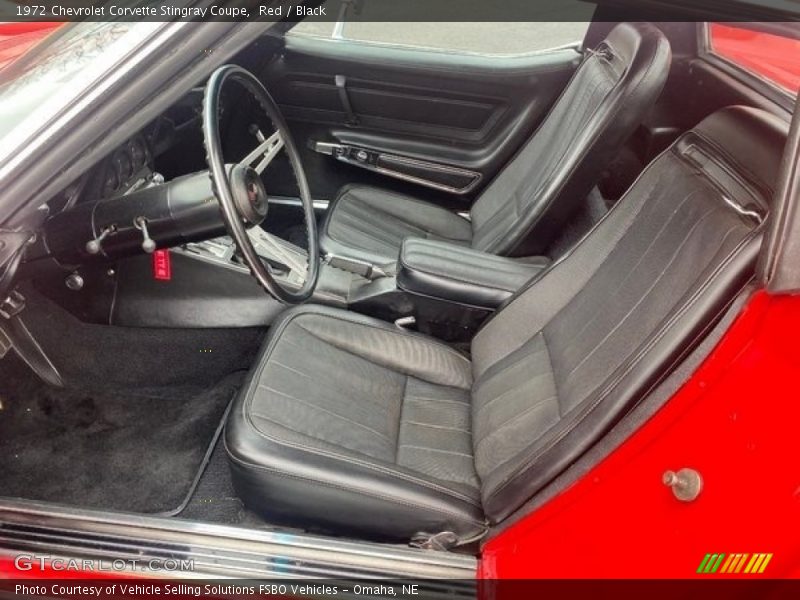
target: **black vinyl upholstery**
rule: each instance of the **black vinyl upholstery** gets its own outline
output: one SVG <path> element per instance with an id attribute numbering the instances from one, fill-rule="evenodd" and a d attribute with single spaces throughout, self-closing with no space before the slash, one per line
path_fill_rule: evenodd
<path id="1" fill-rule="evenodd" d="M 468 358 L 440 342 L 400 330 L 392 325 L 333 308 L 306 306 L 287 312 L 274 329 L 249 386 L 233 409 L 225 437 L 238 492 L 251 507 L 275 520 L 314 525 L 372 537 L 409 540 L 417 531 L 448 529 L 468 538 L 484 529 L 479 489 L 472 456 L 470 429 L 471 366 Z"/>
<path id="2" fill-rule="evenodd" d="M 441 207 L 397 193 L 368 186 L 345 186 L 329 210 L 321 235 L 325 242 L 324 253 L 379 265 L 395 265 L 403 240 L 409 237 L 446 241 L 455 244 L 469 246 L 472 238 L 472 228 L 468 220 Z"/>
<path id="3" fill-rule="evenodd" d="M 546 269 L 551 261 L 546 257 L 532 257 L 525 259 L 503 257 L 448 243 L 408 237 L 403 243 L 397 267 L 396 283 L 398 288 L 412 294 L 483 309 L 494 310 L 513 295 L 519 289 Z"/>
<path id="4" fill-rule="evenodd" d="M 274 521 L 385 540 L 408 540 L 417 532 L 454 531 L 462 542 L 481 534 L 486 524 L 500 522 L 587 450 L 691 348 L 752 275 L 789 125 L 762 111 L 735 106 L 716 113 L 682 137 L 648 167 L 624 197 L 573 250 L 508 300 L 474 337 L 470 358 L 431 338 L 341 310 L 307 306 L 289 311 L 274 329 L 248 384 L 232 409 L 225 437 L 237 489 L 248 506 Z"/>
<path id="5" fill-rule="evenodd" d="M 654 25 L 622 23 L 586 58 L 539 128 L 516 156 L 473 204 L 469 221 L 455 214 L 420 200 L 371 187 L 353 185 L 343 188 L 332 204 L 321 229 L 320 240 L 323 252 L 377 264 L 386 264 L 396 260 L 404 238 L 412 236 L 464 244 L 488 253 L 513 256 L 531 255 L 542 252 L 597 182 L 603 170 L 640 123 L 661 92 L 669 71 L 671 56 L 669 42 Z"/>

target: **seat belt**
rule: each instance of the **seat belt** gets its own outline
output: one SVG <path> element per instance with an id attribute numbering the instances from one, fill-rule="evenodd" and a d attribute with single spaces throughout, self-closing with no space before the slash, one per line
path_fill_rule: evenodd
<path id="1" fill-rule="evenodd" d="M 414 535 L 409 543 L 410 547 L 429 550 L 448 551 L 459 545 L 459 537 L 453 532 L 449 531 L 445 531 L 435 534 L 419 533 Z"/>

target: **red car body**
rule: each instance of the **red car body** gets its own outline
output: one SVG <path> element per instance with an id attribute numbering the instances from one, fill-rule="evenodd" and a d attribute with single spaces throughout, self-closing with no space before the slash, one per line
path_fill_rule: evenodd
<path id="1" fill-rule="evenodd" d="M 667 578 L 710 577 L 697 571 L 706 554 L 773 554 L 764 574 L 773 577 L 800 577 L 800 471 L 795 467 L 797 424 L 800 420 L 800 380 L 796 377 L 800 364 L 800 297 L 772 297 L 762 291 L 756 293 L 704 363 L 653 418 L 572 487 L 485 545 L 480 566 L 480 577 L 507 579 L 522 578 L 622 577 Z M 703 477 L 704 489 L 695 502 L 679 502 L 661 480 L 663 472 L 685 467 L 696 469 Z M 744 566 L 738 573 L 715 573 L 715 577 L 753 578 Z"/>
<path id="2" fill-rule="evenodd" d="M 713 22 L 709 28 L 709 36 L 712 48 L 718 55 L 761 76 L 785 89 L 795 93 L 800 89 L 800 40 L 792 39 L 771 34 Z"/>
<path id="3" fill-rule="evenodd" d="M 0 69 L 5 67 L 63 24 L 62 23 L 52 22 L 27 22 L 25 23 L 0 23 Z"/>

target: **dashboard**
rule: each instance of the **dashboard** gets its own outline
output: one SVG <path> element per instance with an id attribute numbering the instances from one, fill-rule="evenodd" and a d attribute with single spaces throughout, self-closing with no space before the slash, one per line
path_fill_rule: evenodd
<path id="1" fill-rule="evenodd" d="M 50 217 L 72 208 L 80 202 L 104 200 L 128 194 L 141 188 L 151 182 L 160 183 L 164 181 L 156 170 L 156 159 L 168 153 L 180 143 L 187 133 L 197 134 L 200 130 L 200 104 L 202 96 L 199 89 L 192 92 L 149 125 L 126 141 L 81 177 L 48 202 Z"/>

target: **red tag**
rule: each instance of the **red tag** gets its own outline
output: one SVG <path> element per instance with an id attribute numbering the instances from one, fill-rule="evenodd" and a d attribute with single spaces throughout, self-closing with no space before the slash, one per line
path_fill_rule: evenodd
<path id="1" fill-rule="evenodd" d="M 153 275 L 156 280 L 165 281 L 171 280 L 171 257 L 168 249 L 162 249 L 154 251 L 153 255 Z"/>

